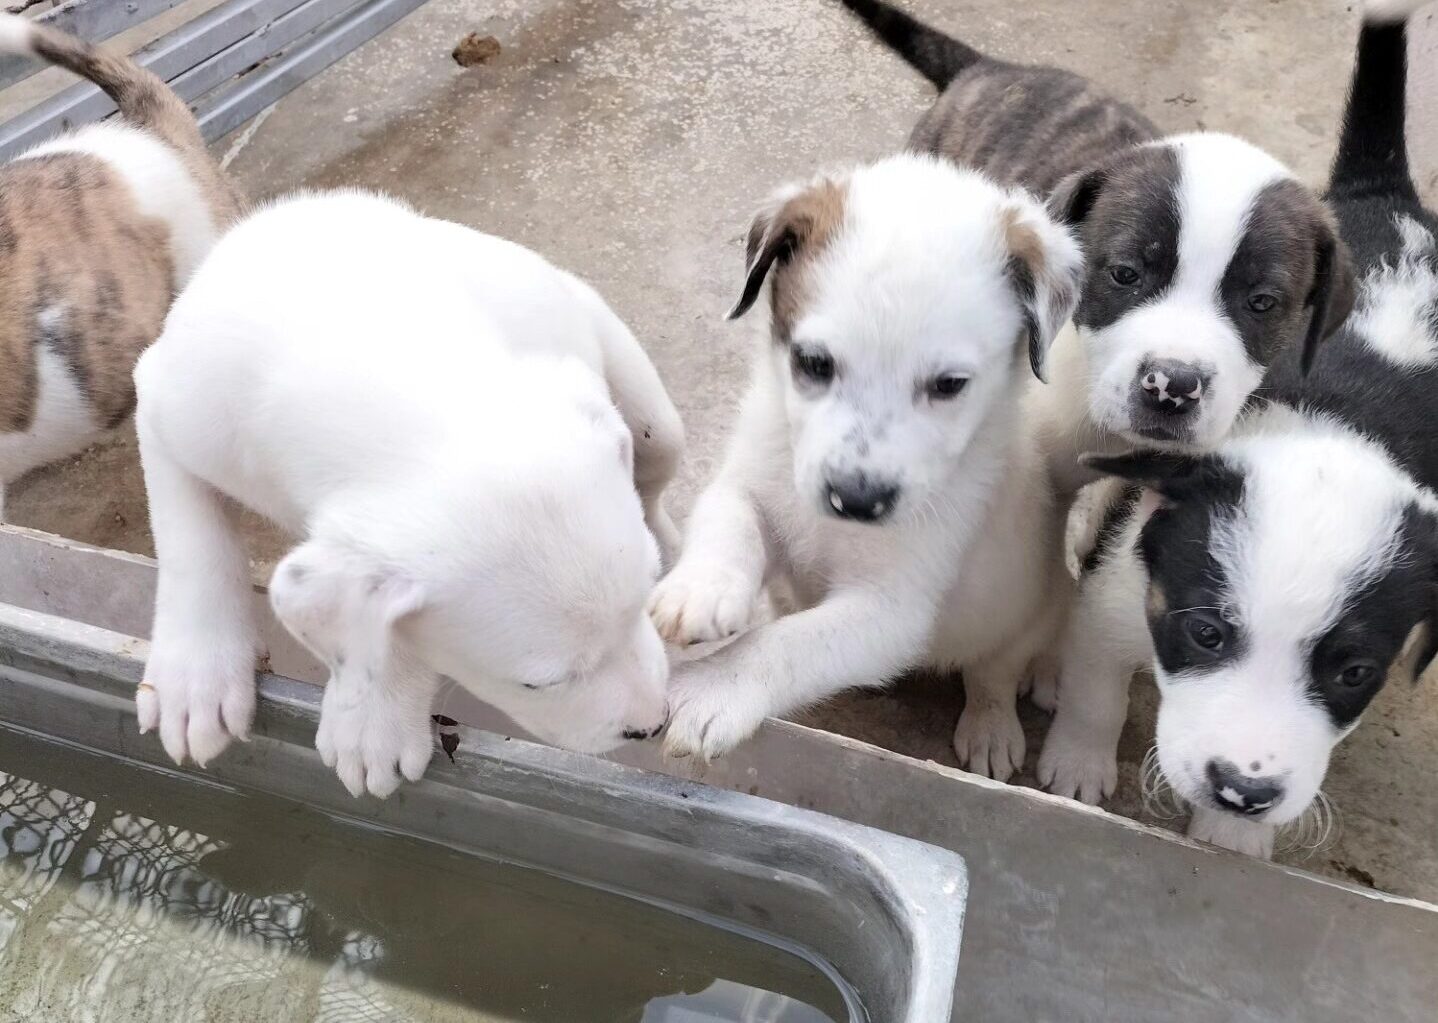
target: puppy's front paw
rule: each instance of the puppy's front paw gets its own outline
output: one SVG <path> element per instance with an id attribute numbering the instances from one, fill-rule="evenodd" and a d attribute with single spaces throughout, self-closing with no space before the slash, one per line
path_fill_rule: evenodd
<path id="1" fill-rule="evenodd" d="M 404 701 L 387 698 L 374 690 L 333 683 L 325 687 L 315 744 L 325 764 L 335 770 L 345 787 L 357 798 L 367 792 L 383 799 L 396 790 L 404 778 L 415 782 L 421 778 L 431 758 L 433 747 L 428 706 L 416 700 Z"/>
<path id="2" fill-rule="evenodd" d="M 1026 752 L 1026 740 L 1015 708 L 976 702 L 966 706 L 959 718 L 953 741 L 955 751 L 961 765 L 968 771 L 1000 781 L 1006 781 L 1016 772 L 1022 769 Z"/>
<path id="3" fill-rule="evenodd" d="M 706 761 L 722 756 L 754 734 L 768 714 L 768 703 L 761 690 L 732 681 L 715 672 L 705 669 L 703 660 L 684 666 L 672 679 L 669 696 L 671 715 L 665 730 L 665 752 L 674 757 L 696 756 Z"/>
<path id="4" fill-rule="evenodd" d="M 681 560 L 680 564 L 659 583 L 651 595 L 648 605 L 650 615 L 661 636 L 670 643 L 684 645 L 726 639 L 751 625 L 758 594 L 748 578 L 726 567 L 709 563 Z"/>
<path id="5" fill-rule="evenodd" d="M 1188 837 L 1240 853 L 1262 859 L 1272 859 L 1276 830 L 1274 826 L 1240 818 L 1227 812 L 1197 807 L 1193 811 L 1187 831 Z"/>
<path id="6" fill-rule="evenodd" d="M 1095 805 L 1112 795 L 1117 786 L 1117 763 L 1116 750 L 1071 734 L 1056 724 L 1047 737 L 1039 761 L 1037 774 L 1040 784 L 1052 793 Z"/>
<path id="7" fill-rule="evenodd" d="M 142 683 L 136 693 L 137 716 L 141 734 L 157 729 L 166 752 L 178 765 L 188 759 L 203 767 L 236 739 L 247 742 L 254 715 L 256 700 L 254 652 L 243 649 L 226 653 L 219 646 L 159 643 L 152 647 Z"/>

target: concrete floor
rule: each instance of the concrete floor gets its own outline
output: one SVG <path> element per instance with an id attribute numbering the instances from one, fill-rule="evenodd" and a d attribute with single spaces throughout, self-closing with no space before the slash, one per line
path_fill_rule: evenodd
<path id="1" fill-rule="evenodd" d="M 692 445 L 675 494 L 681 513 L 713 470 L 743 382 L 750 348 L 765 336 L 762 315 L 727 325 L 721 317 L 740 286 L 742 231 L 766 192 L 787 179 L 893 151 L 933 95 L 924 82 L 876 45 L 830 0 L 431 0 L 428 5 L 215 147 L 243 187 L 256 199 L 300 187 L 369 186 L 403 196 L 425 211 L 526 243 L 594 283 L 647 344 L 686 419 Z M 1335 0 L 1212 0 L 1201 4 L 1170 0 L 1046 0 L 1017 5 L 988 0 L 909 0 L 909 9 L 999 56 L 1060 64 L 1083 72 L 1140 107 L 1166 129 L 1223 128 L 1262 142 L 1312 183 L 1322 182 L 1350 66 L 1356 16 Z M 1438 697 L 1423 688 L 1386 690 L 1335 761 L 1328 788 L 1342 815 L 1338 833 L 1317 851 L 1291 850 L 1282 857 L 1312 870 L 1438 902 Z M 131 436 L 35 475 L 12 491 L 10 513 L 19 522 L 106 546 L 148 551 L 143 494 Z M 888 692 L 848 696 L 808 720 L 913 755 L 953 764 L 948 738 L 963 698 L 954 679 L 912 679 Z M 1428 13 L 1416 31 L 1410 145 L 1420 188 L 1438 201 L 1438 17 Z M 1118 812 L 1140 817 L 1136 771 L 1152 729 L 1154 688 L 1140 682 L 1124 744 Z M 505 49 L 491 64 L 462 71 L 449 57 L 454 44 L 470 30 L 497 36 Z M 256 524 L 256 561 L 270 564 L 287 541 Z M 1030 782 L 1047 718 L 1029 708 Z"/>

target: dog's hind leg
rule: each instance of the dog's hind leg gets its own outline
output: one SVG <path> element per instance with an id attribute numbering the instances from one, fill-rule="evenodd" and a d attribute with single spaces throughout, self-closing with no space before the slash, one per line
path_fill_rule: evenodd
<path id="1" fill-rule="evenodd" d="M 1025 737 L 1017 712 L 1018 693 L 1029 658 L 1030 648 L 1028 644 L 1017 645 L 964 667 L 963 680 L 966 699 L 954 734 L 953 745 L 961 766 L 973 773 L 1004 781 L 1023 768 L 1026 749 Z"/>
<path id="2" fill-rule="evenodd" d="M 158 729 L 165 750 L 178 764 L 188 758 L 203 766 L 235 739 L 247 739 L 255 707 L 255 668 L 258 643 L 248 556 L 221 494 L 176 462 L 142 417 L 137 426 L 158 565 L 156 605 L 145 677 L 135 696 L 141 732 Z"/>
<path id="3" fill-rule="evenodd" d="M 628 328 L 595 295 L 592 300 L 599 305 L 599 330 L 605 378 L 613 401 L 633 437 L 635 485 L 643 504 L 646 522 L 660 547 L 665 567 L 672 567 L 679 552 L 680 536 L 663 503 L 663 493 L 678 470 L 685 444 L 682 422 L 652 362 Z"/>

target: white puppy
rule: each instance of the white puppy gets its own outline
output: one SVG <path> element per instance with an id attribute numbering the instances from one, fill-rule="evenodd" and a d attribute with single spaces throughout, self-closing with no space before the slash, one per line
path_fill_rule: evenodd
<path id="1" fill-rule="evenodd" d="M 714 654 L 675 670 L 667 744 L 671 752 L 716 757 L 750 735 L 767 715 L 788 713 L 851 686 L 880 684 L 927 659 L 964 666 L 971 707 L 1004 704 L 989 689 L 1007 690 L 1003 727 L 987 721 L 963 742 L 995 746 L 994 758 L 1012 760 L 1015 691 L 1033 646 L 1046 575 L 1061 559 L 1032 538 L 1055 534 L 1039 461 L 1020 425 L 1031 370 L 1040 372 L 1047 345 L 1073 308 L 1082 264 L 1076 244 L 1030 197 L 936 158 L 909 154 L 781 192 L 749 231 L 747 282 L 734 316 L 747 310 L 770 275 L 773 337 L 759 357 L 725 464 L 694 509 L 683 557 L 651 597 L 651 612 L 665 637 L 681 644 L 720 639 L 747 628 L 766 580 L 785 578 L 806 609 L 757 628 Z"/>
<path id="2" fill-rule="evenodd" d="M 391 200 L 355 192 L 293 198 L 252 216 L 222 240 L 177 301 L 160 339 L 136 367 L 137 422 L 159 563 L 158 595 L 146 681 L 137 695 L 141 730 L 157 729 L 170 756 L 203 764 L 251 727 L 257 642 L 248 561 L 225 504 L 232 497 L 304 539 L 276 568 L 269 591 L 276 614 L 330 669 L 316 746 L 351 791 L 384 795 L 422 773 L 432 751 L 428 717 L 438 675 L 450 676 L 542 739 L 594 752 L 657 733 L 666 721 L 664 648 L 643 608 L 661 562 L 645 518 L 661 537 L 671 531 L 659 498 L 681 455 L 682 427 L 656 373 L 628 330 L 589 287 L 517 245 L 418 214 Z"/>

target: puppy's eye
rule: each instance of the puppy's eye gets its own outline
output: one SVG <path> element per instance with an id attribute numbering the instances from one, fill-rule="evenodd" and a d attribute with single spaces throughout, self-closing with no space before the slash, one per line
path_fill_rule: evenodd
<path id="1" fill-rule="evenodd" d="M 826 384 L 833 379 L 835 372 L 834 360 L 828 353 L 820 349 L 795 346 L 792 350 L 791 359 L 792 370 L 796 379 L 809 383 Z"/>
<path id="2" fill-rule="evenodd" d="M 1262 314 L 1270 311 L 1275 308 L 1278 302 L 1276 296 L 1266 293 L 1257 293 L 1249 297 L 1247 301 L 1248 308 L 1253 312 Z"/>
<path id="3" fill-rule="evenodd" d="M 1373 662 L 1364 660 L 1351 662 L 1342 669 L 1337 676 L 1336 680 L 1339 685 L 1345 688 L 1356 689 L 1366 688 L 1373 683 L 1379 674 L 1378 666 Z"/>
<path id="4" fill-rule="evenodd" d="M 930 381 L 927 389 L 930 397 L 939 400 L 945 400 L 953 398 L 963 391 L 970 379 L 957 373 L 944 373 L 937 376 Z"/>
<path id="5" fill-rule="evenodd" d="M 1127 264 L 1116 264 L 1109 269 L 1110 276 L 1114 283 L 1122 287 L 1133 287 L 1139 283 L 1140 276 L 1137 270 Z"/>
<path id="6" fill-rule="evenodd" d="M 1192 643 L 1208 653 L 1219 653 L 1225 642 L 1225 630 L 1217 623 L 1207 617 L 1191 616 L 1185 620 L 1185 630 Z"/>

